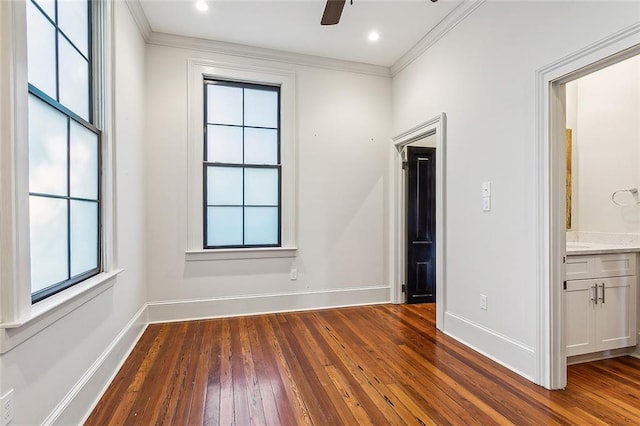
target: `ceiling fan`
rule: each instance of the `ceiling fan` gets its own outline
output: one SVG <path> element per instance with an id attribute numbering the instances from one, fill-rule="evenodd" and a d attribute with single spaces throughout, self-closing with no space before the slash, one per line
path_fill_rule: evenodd
<path id="1" fill-rule="evenodd" d="M 327 1 L 321 21 L 321 25 L 334 25 L 338 23 L 340 19 L 346 0 L 327 0 Z M 431 2 L 436 2 L 439 0 L 431 0 Z M 353 0 L 350 0 L 350 3 L 353 4 Z"/>

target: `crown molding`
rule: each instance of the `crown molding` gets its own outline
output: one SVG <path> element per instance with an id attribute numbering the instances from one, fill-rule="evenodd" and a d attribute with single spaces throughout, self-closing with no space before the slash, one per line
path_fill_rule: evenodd
<path id="1" fill-rule="evenodd" d="M 391 71 L 389 67 L 368 64 L 350 61 L 334 59 L 316 56 L 237 44 L 175 35 L 155 32 L 152 32 L 146 42 L 151 44 L 195 50 L 254 59 L 264 60 L 336 70 L 385 77 L 391 77 Z"/>
<path id="2" fill-rule="evenodd" d="M 148 20 L 145 13 L 139 0 L 125 0 L 125 1 L 140 32 L 144 40 L 147 41 L 152 34 L 152 30 Z"/>
<path id="3" fill-rule="evenodd" d="M 189 49 L 255 59 L 265 60 L 300 65 L 386 77 L 392 77 L 396 75 L 409 65 L 487 0 L 465 0 L 444 18 L 415 45 L 404 54 L 390 67 L 336 59 L 244 45 L 162 33 L 152 31 L 150 24 L 139 0 L 125 0 L 128 7 L 145 41 L 150 44 Z"/>
<path id="4" fill-rule="evenodd" d="M 452 29 L 456 26 L 481 5 L 486 1 L 484 0 L 465 0 L 444 18 L 417 43 L 396 61 L 391 67 L 391 75 L 395 76 L 419 57 Z"/>

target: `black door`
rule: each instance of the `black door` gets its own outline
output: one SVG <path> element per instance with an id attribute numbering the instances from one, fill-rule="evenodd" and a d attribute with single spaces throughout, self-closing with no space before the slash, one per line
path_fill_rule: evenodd
<path id="1" fill-rule="evenodd" d="M 435 148 L 407 147 L 407 277 L 407 303 L 432 303 L 436 301 L 435 262 L 435 250 L 436 246 L 435 233 L 435 191 L 436 185 Z"/>

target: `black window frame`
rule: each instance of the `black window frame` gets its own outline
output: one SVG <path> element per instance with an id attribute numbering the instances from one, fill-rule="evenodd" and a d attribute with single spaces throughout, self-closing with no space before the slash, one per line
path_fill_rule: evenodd
<path id="1" fill-rule="evenodd" d="M 55 31 L 56 100 L 30 83 L 28 83 L 28 95 L 36 98 L 66 116 L 67 138 L 66 142 L 67 152 L 66 173 L 67 181 L 66 195 L 47 194 L 29 191 L 29 197 L 36 197 L 67 200 L 67 272 L 68 278 L 45 288 L 31 293 L 31 303 L 36 303 L 73 286 L 89 278 L 98 274 L 103 270 L 102 237 L 102 141 L 103 135 L 101 130 L 95 126 L 94 80 L 93 43 L 93 6 L 91 0 L 87 0 L 88 46 L 87 56 L 83 53 L 58 25 L 58 0 L 54 1 L 55 19 L 51 18 L 40 6 L 36 1 L 28 0 L 54 27 Z M 89 199 L 78 197 L 71 197 L 70 192 L 71 152 L 70 148 L 71 140 L 71 125 L 72 121 L 89 130 L 97 136 L 97 195 L 96 199 Z M 96 267 L 71 277 L 71 264 L 72 260 L 71 251 L 71 201 L 91 202 L 97 204 L 97 258 Z M 59 45 L 58 41 L 61 36 L 87 61 L 88 73 L 88 120 L 82 117 L 60 102 L 60 82 Z"/>
<path id="2" fill-rule="evenodd" d="M 203 127 L 203 234 L 203 248 L 208 249 L 269 248 L 282 247 L 282 171 L 281 148 L 281 87 L 277 85 L 262 84 L 258 83 L 234 81 L 205 77 L 203 87 L 204 104 Z M 244 125 L 244 89 L 243 93 L 243 125 L 232 125 L 220 123 L 208 123 L 208 104 L 207 87 L 211 85 L 216 85 L 246 89 L 251 89 L 275 92 L 277 96 L 277 164 L 272 165 L 244 163 L 244 147 L 245 143 L 244 128 L 275 130 L 270 127 L 248 126 Z M 278 185 L 277 206 L 256 206 L 244 204 L 244 172 L 243 175 L 243 185 L 242 189 L 243 199 L 242 205 L 208 205 L 207 200 L 208 186 L 207 171 L 208 167 L 225 167 L 247 169 L 275 169 L 278 173 Z M 207 211 L 208 207 L 241 207 L 243 212 L 242 229 L 244 243 L 245 237 L 245 223 L 244 212 L 246 207 L 277 207 L 277 243 L 271 244 L 213 245 L 209 245 L 207 240 L 208 230 L 208 218 Z M 207 161 L 208 155 L 207 149 L 208 129 L 209 125 L 224 126 L 242 128 L 243 132 L 242 142 L 243 154 L 242 163 L 227 163 Z"/>

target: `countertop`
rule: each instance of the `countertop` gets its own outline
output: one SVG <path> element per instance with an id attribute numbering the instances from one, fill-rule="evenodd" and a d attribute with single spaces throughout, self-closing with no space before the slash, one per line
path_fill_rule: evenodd
<path id="1" fill-rule="evenodd" d="M 580 255 L 603 254 L 627 253 L 640 252 L 640 246 L 628 246 L 609 244 L 582 242 L 567 242 L 566 247 L 567 255 Z"/>

